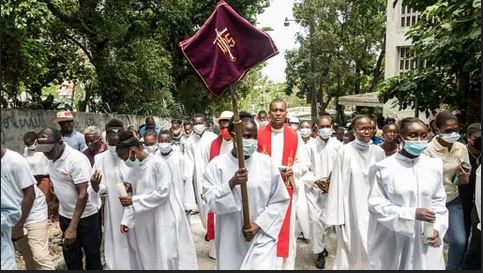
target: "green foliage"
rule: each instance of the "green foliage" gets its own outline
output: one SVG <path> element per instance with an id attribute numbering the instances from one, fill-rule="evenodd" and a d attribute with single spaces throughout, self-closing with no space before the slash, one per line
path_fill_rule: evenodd
<path id="1" fill-rule="evenodd" d="M 292 94 L 294 90 L 300 90 L 299 97 L 309 96 L 311 88 L 315 88 L 318 93 L 318 101 L 322 102 L 320 112 L 324 111 L 333 99 L 349 94 L 370 92 L 374 90 L 382 74 L 382 61 L 384 48 L 385 24 L 384 12 L 385 8 L 385 1 L 380 0 L 362 1 L 338 0 L 307 0 L 294 7 L 295 18 L 299 20 L 302 26 L 308 27 L 309 31 L 307 35 L 299 34 L 298 39 L 301 46 L 297 49 L 286 52 L 287 66 L 286 71 L 287 79 L 286 94 Z"/>
<path id="2" fill-rule="evenodd" d="M 457 108 L 466 112 L 468 121 L 478 121 L 481 108 L 479 97 L 481 92 L 481 78 L 480 74 L 481 54 L 480 48 L 481 30 L 481 17 L 479 1 L 453 0 L 408 0 L 404 3 L 420 11 L 422 19 L 410 29 L 407 36 L 413 40 L 412 52 L 426 63 L 419 69 L 389 80 L 381 86 L 381 100 L 386 101 L 392 98 L 397 98 L 400 107 L 407 106 L 415 107 L 413 98 L 417 98 L 419 110 L 428 112 L 440 107 L 441 102 Z"/>

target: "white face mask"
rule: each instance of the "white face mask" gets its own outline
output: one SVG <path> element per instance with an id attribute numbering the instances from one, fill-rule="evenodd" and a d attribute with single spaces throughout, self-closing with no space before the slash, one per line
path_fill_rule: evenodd
<path id="1" fill-rule="evenodd" d="M 194 133 L 196 133 L 196 134 L 201 136 L 204 132 L 206 130 L 206 126 L 205 128 L 204 124 L 196 124 L 198 125 L 194 125 L 193 128 Z"/>
<path id="2" fill-rule="evenodd" d="M 441 137 L 444 141 L 448 143 L 452 143 L 456 142 L 460 138 L 460 134 L 457 132 L 450 132 L 452 133 L 445 134 L 441 134 Z"/>
<path id="3" fill-rule="evenodd" d="M 152 154 L 158 149 L 158 146 L 155 144 L 150 146 L 145 146 L 147 151 L 147 153 Z"/>
<path id="4" fill-rule="evenodd" d="M 158 146 L 161 153 L 162 154 L 166 155 L 170 153 L 172 150 L 172 148 L 171 143 L 159 143 Z"/>
<path id="5" fill-rule="evenodd" d="M 116 150 L 116 146 L 114 145 L 108 145 L 107 150 L 108 148 L 109 153 L 110 153 L 115 156 L 117 156 Z"/>
<path id="6" fill-rule="evenodd" d="M 243 144 L 243 150 L 244 156 L 250 157 L 257 149 L 257 140 L 255 139 L 247 139 L 243 138 L 242 140 Z M 235 141 L 235 145 L 236 147 L 236 143 Z"/>
<path id="7" fill-rule="evenodd" d="M 309 128 L 303 128 L 299 130 L 301 137 L 306 138 L 310 136 L 311 134 L 311 129 Z"/>
<path id="8" fill-rule="evenodd" d="M 37 146 L 37 142 L 35 141 L 32 145 L 28 146 L 27 147 L 28 150 L 33 152 L 33 150 L 34 152 Z"/>
<path id="9" fill-rule="evenodd" d="M 131 168 L 139 168 L 141 165 L 141 163 L 136 157 L 134 161 L 130 160 L 130 158 L 132 150 L 130 150 L 128 158 L 124 161 L 125 165 Z"/>
<path id="10" fill-rule="evenodd" d="M 332 129 L 330 128 L 322 128 L 320 129 L 319 130 L 319 137 L 321 137 L 323 139 L 328 139 L 332 134 Z"/>

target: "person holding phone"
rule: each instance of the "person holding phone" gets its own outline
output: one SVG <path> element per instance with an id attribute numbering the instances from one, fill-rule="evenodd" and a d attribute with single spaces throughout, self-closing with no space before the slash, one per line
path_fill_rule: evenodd
<path id="1" fill-rule="evenodd" d="M 467 147 L 458 141 L 460 137 L 459 130 L 459 123 L 457 117 L 453 114 L 444 110 L 436 115 L 435 124 L 438 134 L 430 143 L 429 147 L 425 150 L 425 154 L 433 158 L 439 158 L 443 160 L 443 182 L 447 196 L 446 201 L 446 206 L 449 212 L 448 235 L 449 243 L 447 267 L 448 270 L 457 270 L 461 268 L 466 247 L 466 236 L 462 203 L 458 191 L 458 184 L 468 184 L 471 171 L 463 167 L 470 162 Z"/>
<path id="2" fill-rule="evenodd" d="M 371 186 L 368 201 L 369 214 L 368 245 L 369 269 L 374 270 L 445 270 L 443 251 L 443 239 L 448 225 L 448 211 L 445 205 L 446 195 L 442 182 L 443 170 L 443 163 L 441 159 L 429 157 L 421 153 L 427 148 L 428 130 L 424 123 L 417 118 L 409 117 L 403 119 L 400 124 L 400 134 L 399 138 L 403 144 L 403 148 L 393 156 L 388 157 L 372 166 L 369 172 L 369 179 Z"/>

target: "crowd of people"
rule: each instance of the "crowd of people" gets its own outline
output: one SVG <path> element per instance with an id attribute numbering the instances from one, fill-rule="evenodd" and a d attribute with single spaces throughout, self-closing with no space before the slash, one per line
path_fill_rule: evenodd
<path id="1" fill-rule="evenodd" d="M 49 220 L 57 221 L 62 233 L 62 253 L 67 269 L 139 269 L 199 269 L 191 227 L 191 218 L 199 216 L 210 248 L 208 256 L 216 261 L 216 270 L 265 269 L 294 270 L 298 242 L 311 242 L 315 267 L 324 269 L 327 255 L 336 256 L 333 268 L 338 270 L 365 269 L 480 269 L 481 263 L 481 168 L 480 164 L 481 124 L 477 123 L 463 126 L 452 112 L 440 111 L 429 125 L 415 117 L 377 119 L 355 113 L 346 125 L 337 125 L 330 114 L 322 114 L 314 123 L 288 115 L 286 101 L 278 98 L 270 103 L 268 110 L 257 113 L 239 112 L 245 167 L 239 168 L 234 116 L 230 111 L 222 111 L 215 124 L 210 124 L 203 114 L 195 114 L 190 121 L 172 120 L 170 128 L 163 128 L 150 116 L 138 131 L 118 119 L 112 119 L 102 128 L 90 126 L 81 133 L 74 129 L 72 111 L 58 112 L 55 120 L 61 128 L 48 127 L 36 132 L 26 132 L 23 138 L 25 149 L 23 155 L 1 146 L 1 269 L 16 269 L 15 250 L 24 258 L 26 269 L 56 269 L 49 251 Z M 247 185 L 250 226 L 244 225 L 241 185 Z M 334 231 L 337 239 L 336 253 L 328 253 L 327 246 L 329 235 Z M 443 253 L 444 241 L 448 244 L 447 259 Z M 101 263 L 101 252 L 106 263 Z"/>

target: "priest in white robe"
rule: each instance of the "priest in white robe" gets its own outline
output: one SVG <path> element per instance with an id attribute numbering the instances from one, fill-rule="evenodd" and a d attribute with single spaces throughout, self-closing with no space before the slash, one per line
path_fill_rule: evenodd
<path id="1" fill-rule="evenodd" d="M 204 197 L 210 210 L 216 214 L 215 240 L 217 255 L 217 270 L 248 270 L 263 269 L 268 270 L 276 268 L 277 241 L 289 202 L 289 196 L 282 181 L 279 171 L 272 162 L 269 156 L 256 152 L 256 138 L 257 134 L 255 122 L 249 114 L 245 116 L 240 112 L 240 117 L 245 128 L 244 139 L 245 167 L 243 171 L 239 170 L 235 150 L 229 153 L 222 154 L 214 158 L 208 165 L 204 174 L 203 187 Z M 251 226 L 250 230 L 243 230 L 243 218 L 240 183 L 246 183 L 248 191 L 249 207 Z"/>
<path id="2" fill-rule="evenodd" d="M 124 179 L 132 186 L 132 196 L 120 198 L 121 203 L 125 208 L 121 224 L 121 232 L 128 236 L 131 268 L 135 270 L 194 270 L 198 269 L 195 249 L 190 228 L 186 219 L 182 202 L 177 195 L 171 172 L 164 160 L 159 157 L 150 155 L 143 151 L 141 144 L 130 131 L 122 132 L 117 147 L 117 154 L 130 169 Z"/>
<path id="3" fill-rule="evenodd" d="M 401 130 L 400 134 L 403 140 L 403 149 L 394 155 L 373 165 L 370 171 L 371 190 L 368 199 L 370 215 L 369 219 L 368 242 L 369 269 L 374 270 L 445 270 L 445 265 L 443 250 L 443 239 L 448 226 L 448 211 L 446 207 L 446 195 L 442 181 L 443 163 L 441 159 L 430 158 L 422 153 L 427 145 L 427 126 L 417 118 L 406 118 L 401 121 Z"/>
<path id="4" fill-rule="evenodd" d="M 324 115 L 318 118 L 316 125 L 319 131 L 319 136 L 307 144 L 307 150 L 311 164 L 310 172 L 314 173 L 315 180 L 310 181 L 306 180 L 306 190 L 312 225 L 312 239 L 313 253 L 317 254 L 316 268 L 325 268 L 325 258 L 328 254 L 326 247 L 326 243 L 329 227 L 326 222 L 327 200 L 328 193 L 320 187 L 321 179 L 328 180 L 332 173 L 335 161 L 337 157 L 337 153 L 343 144 L 334 137 L 331 137 L 333 121 L 332 116 Z M 317 183 L 313 183 L 317 180 Z"/>
<path id="5" fill-rule="evenodd" d="M 337 240 L 337 251 L 333 270 L 363 270 L 368 269 L 367 244 L 367 235 L 369 218 L 368 203 L 367 201 L 370 187 L 368 174 L 370 165 L 384 159 L 384 150 L 378 146 L 369 143 L 374 131 L 371 121 L 367 116 L 359 115 L 354 118 L 352 122 L 356 139 L 352 142 L 342 146 L 338 152 L 336 161 L 333 169 L 327 202 L 327 215 L 326 224 L 330 226 L 336 226 Z"/>
<path id="6" fill-rule="evenodd" d="M 192 181 L 195 195 L 195 198 L 201 221 L 204 229 L 206 229 L 206 223 L 207 215 L 206 206 L 202 198 L 202 187 L 201 183 L 206 166 L 208 163 L 210 146 L 213 140 L 216 139 L 217 135 L 207 130 L 205 126 L 205 119 L 203 114 L 195 114 L 193 117 L 193 134 L 190 136 L 185 144 L 186 168 L 186 172 L 188 181 Z"/>

